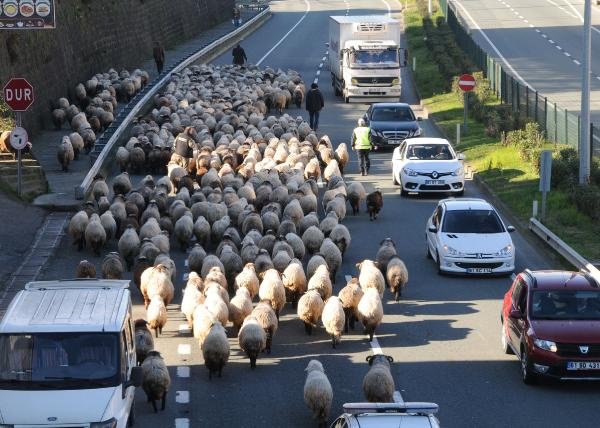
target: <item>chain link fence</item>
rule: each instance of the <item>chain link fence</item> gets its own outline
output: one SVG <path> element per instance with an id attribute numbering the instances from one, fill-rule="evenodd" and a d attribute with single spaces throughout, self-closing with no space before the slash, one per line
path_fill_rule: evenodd
<path id="1" fill-rule="evenodd" d="M 445 0 L 439 0 L 441 8 L 449 25 L 456 37 L 459 45 L 489 80 L 492 89 L 503 103 L 510 105 L 515 113 L 537 122 L 548 140 L 556 144 L 569 146 L 578 149 L 580 134 L 580 116 L 565 109 L 552 102 L 548 98 L 522 83 L 504 70 L 500 62 L 488 55 L 486 51 L 477 44 L 465 28 L 468 28 L 465 19 L 457 10 L 455 5 Z M 600 157 L 600 126 L 592 126 L 592 151 L 594 155 Z"/>

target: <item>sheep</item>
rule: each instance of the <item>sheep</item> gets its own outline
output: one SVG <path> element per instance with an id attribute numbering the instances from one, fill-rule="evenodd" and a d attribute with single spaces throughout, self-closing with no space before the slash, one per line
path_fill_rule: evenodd
<path id="1" fill-rule="evenodd" d="M 261 249 L 258 254 L 254 262 L 256 272 L 258 276 L 269 269 L 274 269 L 273 263 L 266 249 Z"/>
<path id="2" fill-rule="evenodd" d="M 308 290 L 314 289 L 318 291 L 324 302 L 331 297 L 333 289 L 329 271 L 326 265 L 319 265 L 314 274 L 310 278 L 308 282 Z"/>
<path id="3" fill-rule="evenodd" d="M 223 273 L 225 269 L 221 261 L 214 255 L 210 254 L 205 257 L 202 263 L 202 267 L 200 271 L 200 275 L 205 281 L 207 276 L 213 267 L 218 267 Z"/>
<path id="4" fill-rule="evenodd" d="M 211 380 L 213 373 L 217 373 L 220 378 L 222 375 L 222 370 L 229 358 L 230 354 L 230 348 L 226 333 L 224 328 L 219 321 L 215 321 L 205 339 L 202 347 L 204 362 L 209 371 L 209 380 Z"/>
<path id="5" fill-rule="evenodd" d="M 259 323 L 266 333 L 266 343 L 265 350 L 269 355 L 271 352 L 272 341 L 278 327 L 278 319 L 272 307 L 270 300 L 261 300 L 253 310 L 250 316 L 254 317 Z"/>
<path id="6" fill-rule="evenodd" d="M 400 299 L 403 289 L 405 288 L 408 281 L 408 271 L 402 259 L 398 256 L 392 256 L 387 265 L 386 274 L 387 283 L 390 288 L 390 290 L 395 297 L 395 301 L 398 302 Z"/>
<path id="7" fill-rule="evenodd" d="M 325 373 L 322 365 L 317 359 L 310 360 L 305 370 L 307 374 L 306 380 L 304 386 L 304 401 L 312 412 L 314 417 L 322 428 L 326 427 L 330 411 L 333 398 L 333 393 L 331 385 Z"/>
<path id="8" fill-rule="evenodd" d="M 327 267 L 327 263 L 321 254 L 314 254 L 309 260 L 307 264 L 307 270 L 306 268 L 307 278 L 309 279 L 313 276 L 319 266 L 323 265 Z"/>
<path id="9" fill-rule="evenodd" d="M 359 271 L 359 282 L 364 291 L 369 288 L 375 288 L 378 292 L 381 298 L 383 297 L 385 286 L 385 280 L 382 274 L 377 265 L 377 262 L 366 259 L 361 262 L 356 264 Z"/>
<path id="10" fill-rule="evenodd" d="M 331 181 L 335 176 L 340 177 L 342 176 L 340 171 L 338 162 L 334 159 L 330 161 L 330 162 L 325 168 L 323 172 L 323 179 L 327 182 Z"/>
<path id="11" fill-rule="evenodd" d="M 107 241 L 114 237 L 116 237 L 117 233 L 117 224 L 111 211 L 108 210 L 100 215 L 100 221 L 105 231 Z"/>
<path id="12" fill-rule="evenodd" d="M 283 218 L 288 218 L 293 221 L 296 226 L 298 225 L 304 216 L 304 214 L 299 202 L 297 199 L 292 199 L 285 207 L 283 213 Z"/>
<path id="13" fill-rule="evenodd" d="M 191 215 L 184 215 L 176 221 L 174 228 L 174 233 L 177 240 L 182 250 L 185 251 L 188 247 L 191 239 L 193 235 L 193 231 L 194 223 Z"/>
<path id="14" fill-rule="evenodd" d="M 305 332 L 311 336 L 313 327 L 316 327 L 317 323 L 321 316 L 324 308 L 324 302 L 319 292 L 315 289 L 311 289 L 301 296 L 297 305 L 297 313 L 299 318 L 303 321 L 305 328 Z"/>
<path id="15" fill-rule="evenodd" d="M 165 267 L 170 277 L 172 283 L 175 283 L 177 278 L 175 262 L 167 255 L 160 253 L 156 258 L 154 262 L 154 266 L 161 264 Z"/>
<path id="16" fill-rule="evenodd" d="M 81 260 L 76 268 L 76 272 L 75 277 L 78 278 L 95 278 L 96 276 L 96 269 L 94 265 L 86 260 Z"/>
<path id="17" fill-rule="evenodd" d="M 245 287 L 241 287 L 237 289 L 235 296 L 231 300 L 229 304 L 229 321 L 231 321 L 235 329 L 239 330 L 244 320 L 253 310 L 252 301 L 249 290 Z"/>
<path id="18" fill-rule="evenodd" d="M 161 355 L 158 351 L 149 351 L 141 366 L 142 376 L 142 387 L 148 399 L 152 404 L 155 414 L 157 411 L 156 400 L 162 400 L 161 410 L 165 410 L 166 400 L 166 396 L 170 387 L 171 379 L 167 368 Z"/>
<path id="19" fill-rule="evenodd" d="M 134 283 L 140 290 L 141 286 L 141 277 L 144 271 L 148 268 L 154 265 L 146 257 L 142 256 L 138 256 L 135 261 L 133 271 L 133 277 Z"/>
<path id="20" fill-rule="evenodd" d="M 269 269 L 262 275 L 262 281 L 259 288 L 259 297 L 261 301 L 265 300 L 269 300 L 278 320 L 279 320 L 280 311 L 286 303 L 285 289 L 279 273 L 276 269 Z"/>
<path id="21" fill-rule="evenodd" d="M 198 243 L 196 243 L 190 252 L 188 256 L 188 267 L 191 273 L 192 271 L 197 273 L 201 272 L 203 262 L 207 255 L 203 247 Z"/>
<path id="22" fill-rule="evenodd" d="M 306 249 L 309 253 L 313 254 L 317 252 L 321 246 L 325 237 L 324 233 L 316 226 L 311 226 L 302 234 L 302 240 Z"/>
<path id="23" fill-rule="evenodd" d="M 114 194 L 120 194 L 125 195 L 129 193 L 132 189 L 132 185 L 127 172 L 123 172 L 115 177 L 113 181 L 113 188 Z"/>
<path id="24" fill-rule="evenodd" d="M 259 290 L 259 280 L 256 274 L 255 268 L 253 263 L 246 263 L 243 269 L 236 277 L 234 283 L 235 290 L 244 287 L 248 289 L 250 295 L 251 301 L 258 294 Z"/>
<path id="25" fill-rule="evenodd" d="M 377 354 L 366 357 L 366 361 L 368 362 L 370 367 L 363 379 L 363 392 L 365 397 L 368 402 L 379 403 L 394 402 L 393 396 L 395 391 L 395 383 L 391 372 L 390 365 L 393 361 L 393 357 L 380 354 Z"/>
<path id="26" fill-rule="evenodd" d="M 369 335 L 369 340 L 372 341 L 375 330 L 379 325 L 383 318 L 383 308 L 380 295 L 375 288 L 369 288 L 364 290 L 364 294 L 357 307 L 359 318 L 365 328 L 365 332 Z"/>
<path id="27" fill-rule="evenodd" d="M 98 215 L 94 213 L 90 218 L 84 232 L 86 244 L 87 247 L 91 248 L 96 255 L 100 257 L 100 252 L 101 248 L 105 245 L 106 241 L 106 232 L 100 221 L 100 219 Z"/>
<path id="28" fill-rule="evenodd" d="M 339 223 L 339 218 L 336 212 L 332 211 L 329 211 L 324 219 L 320 222 L 319 227 L 325 237 L 329 237 L 331 232 Z"/>
<path id="29" fill-rule="evenodd" d="M 121 236 L 118 242 L 118 250 L 121 256 L 126 262 L 127 271 L 131 271 L 131 267 L 133 266 L 135 257 L 139 254 L 141 242 L 133 226 L 129 225 L 125 230 Z"/>
<path id="30" fill-rule="evenodd" d="M 363 289 L 360 286 L 358 278 L 352 278 L 345 287 L 342 288 L 338 294 L 340 300 L 345 314 L 345 332 L 348 333 L 349 327 L 354 330 L 355 321 L 357 318 L 357 311 L 358 305 L 364 293 Z"/>
<path id="31" fill-rule="evenodd" d="M 218 266 L 213 266 L 204 277 L 205 283 L 213 282 L 217 283 L 226 290 L 227 288 L 227 281 L 222 269 Z"/>
<path id="32" fill-rule="evenodd" d="M 329 239 L 331 239 L 338 248 L 342 256 L 344 255 L 351 242 L 351 237 L 350 233 L 348 229 L 345 225 L 337 224 L 331 231 L 329 235 Z"/>
<path id="33" fill-rule="evenodd" d="M 240 256 L 233 250 L 232 246 L 228 245 L 224 245 L 222 251 L 220 255 L 220 259 L 225 269 L 225 276 L 227 280 L 227 283 L 230 289 L 233 289 L 235 278 L 237 274 L 241 272 L 243 268 L 243 262 Z"/>
<path id="34" fill-rule="evenodd" d="M 219 291 L 219 288 L 209 285 L 205 290 L 205 294 L 206 298 L 204 304 L 213 315 L 216 320 L 220 321 L 223 326 L 227 324 L 229 317 L 228 299 L 224 300 L 222 295 Z"/>
<path id="35" fill-rule="evenodd" d="M 337 296 L 331 296 L 326 302 L 321 317 L 322 317 L 322 321 L 326 331 L 331 335 L 333 348 L 336 348 L 336 344 L 340 342 L 341 338 L 346 322 L 344 309 L 340 300 Z"/>
<path id="36" fill-rule="evenodd" d="M 327 264 L 331 277 L 332 281 L 335 282 L 336 275 L 342 264 L 342 254 L 336 244 L 329 238 L 325 238 L 319 250 L 319 253 L 322 254 Z"/>
<path id="37" fill-rule="evenodd" d="M 61 130 L 66 118 L 66 111 L 61 108 L 57 108 L 52 111 L 52 120 L 56 130 Z"/>
<path id="38" fill-rule="evenodd" d="M 157 219 L 151 216 L 141 227 L 139 233 L 139 237 L 142 241 L 147 238 L 150 239 L 157 235 L 161 232 L 160 226 Z"/>
<path id="39" fill-rule="evenodd" d="M 124 147 L 122 146 L 117 149 L 116 156 L 115 154 L 116 161 L 119 166 L 120 171 L 123 172 L 127 171 L 127 169 L 129 165 L 130 158 L 130 154 L 128 150 Z"/>
<path id="40" fill-rule="evenodd" d="M 193 336 L 198 340 L 200 348 L 202 348 L 204 341 L 216 319 L 214 315 L 208 309 L 205 304 L 200 304 L 196 306 L 193 315 Z"/>
<path id="41" fill-rule="evenodd" d="M 169 236 L 167 231 L 162 230 L 159 234 L 154 236 L 151 238 L 151 242 L 159 249 L 161 253 L 165 254 L 169 254 L 170 252 L 170 245 Z"/>
<path id="42" fill-rule="evenodd" d="M 205 299 L 204 295 L 202 294 L 203 288 L 203 281 L 196 272 L 192 271 L 189 275 L 186 287 L 183 291 L 183 296 L 181 304 L 181 311 L 185 316 L 188 322 L 189 327 L 193 328 L 193 314 L 197 305 L 204 303 Z"/>
<path id="43" fill-rule="evenodd" d="M 358 181 L 354 181 L 349 184 L 347 189 L 348 197 L 352 210 L 353 215 L 359 214 L 360 209 L 360 202 L 366 198 L 366 193 L 364 188 L 362 184 Z"/>
<path id="44" fill-rule="evenodd" d="M 305 255 L 305 249 L 304 244 L 301 238 L 297 234 L 293 233 L 288 233 L 285 235 L 285 239 L 288 245 L 292 248 L 293 252 L 293 257 L 299 260 L 303 260 Z"/>
<path id="45" fill-rule="evenodd" d="M 102 278 L 105 279 L 122 279 L 123 273 L 123 265 L 119 254 L 115 252 L 110 252 L 104 259 L 101 266 Z"/>
<path id="46" fill-rule="evenodd" d="M 88 214 L 83 210 L 76 213 L 71 219 L 69 223 L 68 230 L 73 239 L 73 245 L 77 245 L 78 251 L 81 251 L 85 245 L 85 232 L 89 222 Z"/>
<path id="47" fill-rule="evenodd" d="M 150 331 L 147 326 L 147 321 L 143 319 L 136 319 L 134 323 L 134 336 L 135 340 L 136 356 L 137 364 L 141 365 L 147 356 L 149 352 L 154 349 L 154 340 Z"/>
<path id="48" fill-rule="evenodd" d="M 253 370 L 256 366 L 256 361 L 258 356 L 266 347 L 266 339 L 267 339 L 265 331 L 254 316 L 249 315 L 244 320 L 238 334 L 238 342 L 240 347 L 246 354 L 250 360 L 250 365 Z"/>
<path id="49" fill-rule="evenodd" d="M 342 194 L 337 194 L 333 199 L 326 204 L 325 213 L 327 214 L 330 212 L 335 212 L 337 216 L 338 221 L 342 221 L 345 217 L 346 213 L 346 196 Z"/>
<path id="50" fill-rule="evenodd" d="M 390 238 L 386 238 L 380 242 L 380 246 L 377 252 L 376 259 L 379 268 L 384 275 L 386 273 L 388 261 L 395 255 L 397 255 L 396 247 L 394 241 Z"/>
<path id="51" fill-rule="evenodd" d="M 372 221 L 377 219 L 377 216 L 383 206 L 383 200 L 382 195 L 380 190 L 377 190 L 368 194 L 366 199 L 367 211 L 368 211 L 370 220 Z"/>
<path id="52" fill-rule="evenodd" d="M 71 142 L 68 136 L 64 136 L 58 148 L 57 154 L 57 158 L 62 168 L 62 171 L 67 172 L 70 164 L 74 159 L 74 150 Z"/>
<path id="53" fill-rule="evenodd" d="M 287 296 L 287 300 L 291 302 L 294 308 L 296 309 L 299 297 L 307 290 L 307 280 L 301 261 L 297 259 L 293 259 L 289 265 L 285 269 L 282 274 L 282 280 Z"/>
<path id="54" fill-rule="evenodd" d="M 344 173 L 344 169 L 347 164 L 349 160 L 349 155 L 347 147 L 348 146 L 344 143 L 340 143 L 336 149 L 335 152 L 335 158 L 338 162 L 340 171 L 343 176 Z"/>
<path id="55" fill-rule="evenodd" d="M 73 148 L 74 154 L 74 158 L 76 161 L 79 157 L 79 153 L 83 151 L 84 147 L 84 143 L 83 139 L 79 133 L 75 132 L 70 134 L 69 135 L 69 139 Z"/>
<path id="56" fill-rule="evenodd" d="M 163 300 L 160 295 L 156 294 L 151 297 L 149 305 L 147 307 L 147 318 L 149 327 L 155 331 L 155 335 L 158 339 L 159 331 L 162 335 L 162 329 L 167 321 L 167 311 Z"/>
<path id="57" fill-rule="evenodd" d="M 144 299 L 145 308 L 147 309 L 151 298 L 156 295 L 159 295 L 163 300 L 165 307 L 171 302 L 174 296 L 174 288 L 169 276 L 167 268 L 161 264 L 147 269 L 142 273 L 141 279 L 140 290 Z"/>

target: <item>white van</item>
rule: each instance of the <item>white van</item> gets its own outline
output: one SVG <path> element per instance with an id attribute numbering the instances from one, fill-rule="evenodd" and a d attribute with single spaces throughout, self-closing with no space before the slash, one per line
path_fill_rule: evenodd
<path id="1" fill-rule="evenodd" d="M 133 408 L 135 387 L 141 385 L 141 369 L 137 367 L 129 285 L 129 281 L 88 279 L 32 282 L 15 296 L 0 324 L 0 428 L 42 428 L 46 427 L 77 428 L 122 428 L 133 425 Z"/>

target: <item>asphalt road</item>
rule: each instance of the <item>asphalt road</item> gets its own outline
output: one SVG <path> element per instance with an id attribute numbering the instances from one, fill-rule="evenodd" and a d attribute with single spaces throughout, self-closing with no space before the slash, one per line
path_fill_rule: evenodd
<path id="1" fill-rule="evenodd" d="M 518 78 L 563 108 L 576 113 L 580 112 L 580 98 L 582 75 L 583 37 L 583 0 L 449 0 L 456 6 L 475 39 L 493 58 L 500 59 L 500 54 L 510 66 L 504 68 Z M 592 46 L 591 113 L 593 122 L 600 123 L 600 57 L 594 53 L 600 48 L 600 8 L 592 6 Z"/>
<path id="2" fill-rule="evenodd" d="M 433 262 L 425 257 L 424 227 L 440 196 L 402 198 L 391 182 L 390 153 L 375 153 L 372 157 L 371 175 L 359 177 L 356 157 L 352 157 L 346 179 L 363 181 L 369 192 L 378 186 L 384 194 L 384 206 L 378 221 L 370 222 L 364 211 L 357 217 L 348 216 L 344 222 L 351 231 L 352 241 L 334 287 L 335 293 L 345 285 L 344 276 L 356 274 L 355 264 L 365 258 L 374 259 L 380 240 L 392 236 L 410 272 L 409 284 L 401 303 L 394 303 L 386 291 L 384 306 L 385 318 L 377 333 L 378 342 L 383 352 L 395 359 L 392 369 L 397 388 L 408 401 L 434 401 L 440 405 L 439 417 L 444 427 L 506 427 L 597 426 L 596 406 L 600 395 L 596 386 L 584 384 L 549 384 L 530 388 L 521 383 L 518 360 L 501 352 L 499 314 L 502 296 L 511 283 L 509 278 L 470 278 L 438 276 Z M 306 363 L 312 358 L 320 358 L 335 390 L 331 419 L 341 413 L 343 402 L 363 401 L 362 379 L 368 368 L 364 358 L 372 353 L 371 345 L 359 329 L 344 337 L 336 350 L 332 349 L 327 334 L 320 328 L 310 337 L 305 335 L 303 326 L 290 307 L 285 307 L 270 356 L 259 358 L 257 370 L 251 370 L 247 359 L 240 353 L 236 338 L 230 337 L 232 353 L 222 377 L 209 381 L 198 345 L 189 332 L 179 328 L 185 322 L 179 311 L 186 255 L 172 243 L 172 255 L 177 265 L 176 299 L 169 309 L 169 321 L 155 347 L 163 353 L 170 370 L 173 382 L 166 410 L 155 415 L 140 390 L 136 398 L 138 427 L 207 427 L 226 426 L 259 427 L 269 426 L 306 427 L 315 425 L 302 397 Z M 299 70 L 307 83 L 314 79 L 322 59 L 327 37 L 327 17 L 332 14 L 359 14 L 388 12 L 384 1 L 358 0 L 348 4 L 343 1 L 310 1 L 310 11 L 303 20 L 261 64 Z M 272 3 L 274 17 L 242 43 L 251 61 L 258 61 L 304 16 L 308 2 L 285 0 Z M 367 108 L 363 104 L 345 104 L 333 96 L 328 71 L 322 68 L 319 79 L 326 106 L 321 119 L 321 131 L 329 135 L 335 143 L 347 142 L 357 119 Z M 72 276 L 79 259 L 86 258 L 99 266 L 101 260 L 89 252 L 77 253 L 66 237 L 43 275 L 45 280 Z M 513 237 L 517 250 L 517 269 L 549 267 L 542 254 L 516 232 Z M 405 70 L 403 100 L 415 104 L 416 100 Z M 133 288 L 135 317 L 145 316 L 138 290 Z M 469 181 L 464 196 L 479 197 L 483 193 Z M 436 129 L 425 119 L 426 136 L 436 136 Z M 228 63 L 231 55 L 225 54 L 217 62 Z M 292 108 L 288 112 L 295 116 L 306 112 Z M 117 246 L 112 241 L 110 251 Z"/>

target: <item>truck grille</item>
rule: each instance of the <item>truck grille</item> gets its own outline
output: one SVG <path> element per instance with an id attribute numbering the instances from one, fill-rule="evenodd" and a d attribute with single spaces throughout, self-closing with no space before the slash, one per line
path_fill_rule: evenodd
<path id="1" fill-rule="evenodd" d="M 362 23 L 358 25 L 358 31 L 361 32 L 381 32 L 385 30 L 385 28 L 384 24 L 372 23 Z"/>
<path id="2" fill-rule="evenodd" d="M 357 86 L 392 86 L 393 81 L 396 77 L 359 77 L 355 78 L 357 82 Z"/>
<path id="3" fill-rule="evenodd" d="M 409 134 L 409 131 L 384 131 L 383 134 L 384 138 L 388 139 L 389 140 L 403 140 L 407 138 Z"/>
<path id="4" fill-rule="evenodd" d="M 557 355 L 565 357 L 600 357 L 600 344 L 577 344 L 561 343 L 557 343 Z M 580 351 L 580 346 L 588 346 L 588 352 L 584 354 Z"/>

